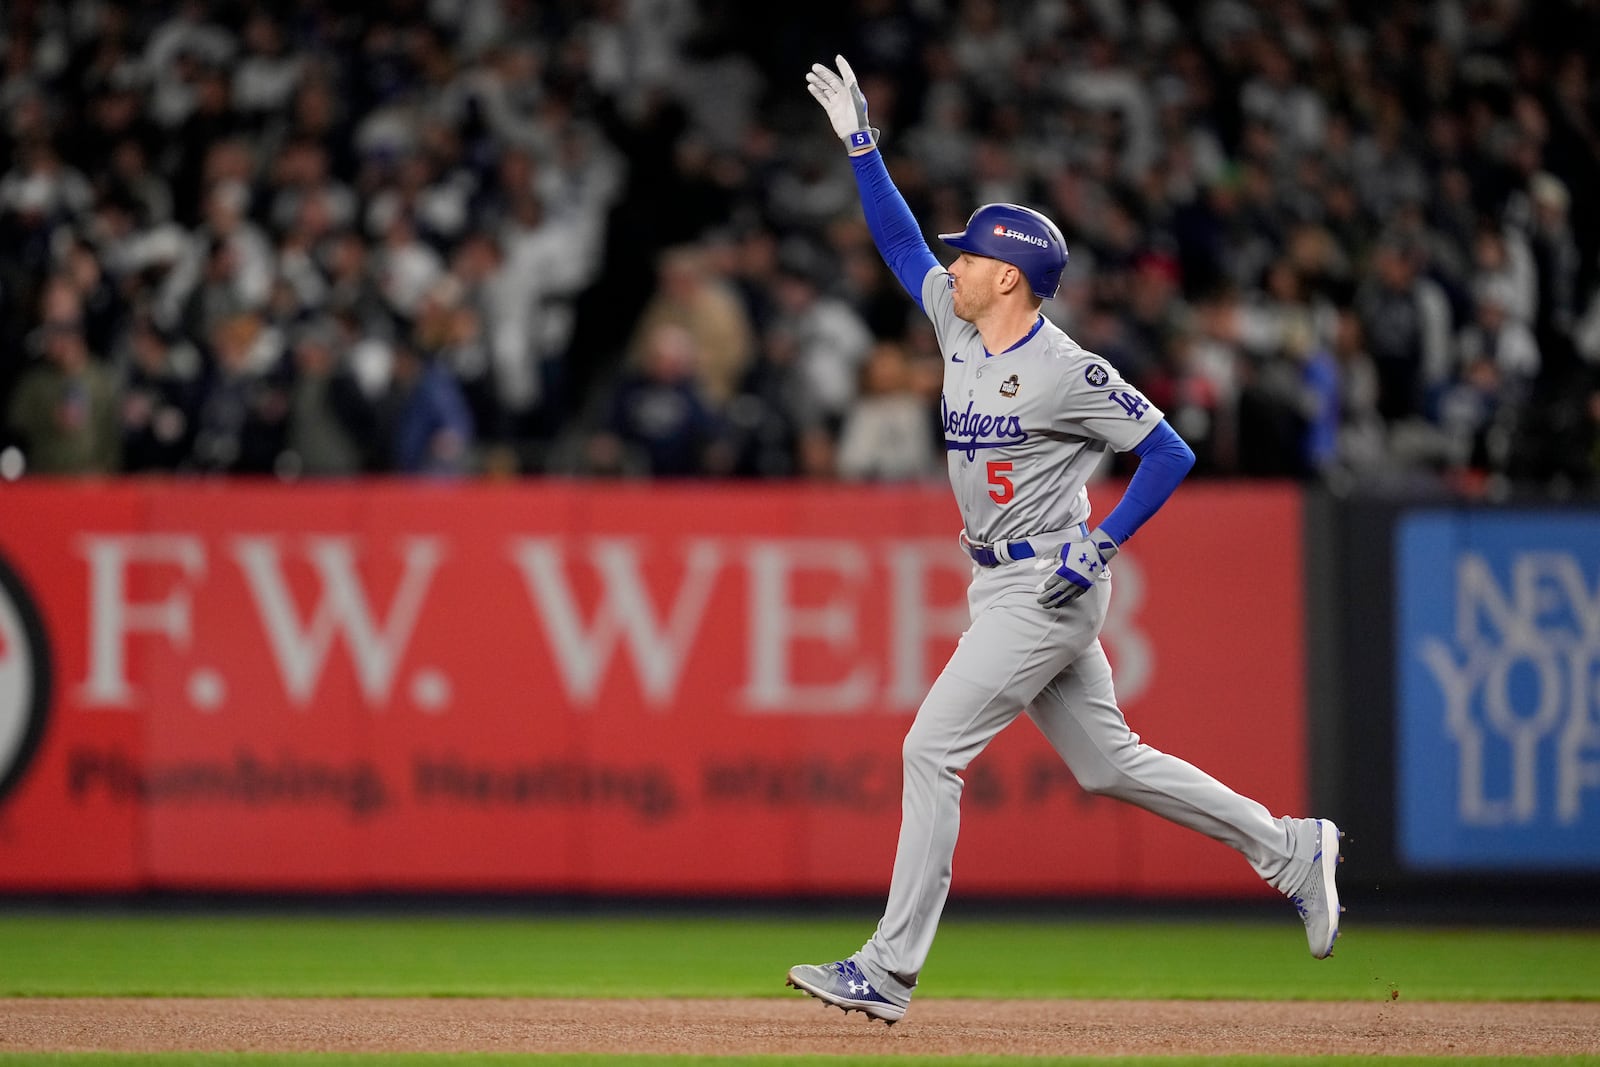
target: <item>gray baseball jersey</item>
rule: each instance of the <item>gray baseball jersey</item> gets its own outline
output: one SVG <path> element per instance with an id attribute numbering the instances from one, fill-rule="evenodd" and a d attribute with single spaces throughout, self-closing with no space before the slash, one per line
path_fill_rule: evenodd
<path id="1" fill-rule="evenodd" d="M 1040 607 L 1035 596 L 1039 571 L 1029 561 L 974 568 L 968 597 L 972 621 L 920 707 L 903 746 L 903 815 L 886 910 L 873 936 L 852 958 L 876 990 L 897 1004 L 907 1004 L 928 954 L 950 885 L 964 769 L 998 733 L 1025 711 L 1087 791 L 1127 801 L 1232 846 L 1270 883 L 1284 890 L 1302 880 L 1317 847 L 1313 821 L 1277 816 L 1186 762 L 1145 744 L 1130 730 L 1116 702 L 1111 667 L 1098 639 L 1112 589 L 1105 574 L 1086 594 L 1059 609 Z M 983 542 L 1059 532 L 1090 517 L 1085 483 L 1107 447 L 1128 451 L 1164 417 L 1107 364 L 1046 321 L 1010 351 L 988 355 L 975 328 L 955 316 L 947 271 L 933 268 L 923 279 L 922 296 L 946 361 L 943 404 L 950 477 L 969 538 Z"/>
<path id="2" fill-rule="evenodd" d="M 949 274 L 943 268 L 930 270 L 923 280 L 922 298 L 945 359 L 942 415 L 949 476 L 969 539 L 986 542 L 1061 531 L 1090 518 L 1090 507 L 1086 485 L 1108 446 L 1121 452 L 1134 448 L 1164 416 L 1114 369 L 1046 319 L 1027 339 L 1003 353 L 987 354 L 977 329 L 954 314 Z"/>

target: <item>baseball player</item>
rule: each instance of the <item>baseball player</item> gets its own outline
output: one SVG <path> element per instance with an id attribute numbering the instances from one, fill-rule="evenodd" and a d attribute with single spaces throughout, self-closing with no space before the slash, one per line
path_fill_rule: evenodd
<path id="1" fill-rule="evenodd" d="M 1112 673 L 1098 637 L 1111 596 L 1110 560 L 1165 501 L 1193 465 L 1194 455 L 1154 406 L 1102 360 L 1040 315 L 1041 301 L 1056 294 L 1068 253 L 1060 231 L 1046 216 L 1016 204 L 987 204 L 974 211 L 963 232 L 939 235 L 959 255 L 941 268 L 885 168 L 857 79 L 842 55 L 835 70 L 816 64 L 807 84 L 847 147 L 874 244 L 899 281 L 932 322 L 945 360 L 942 408 L 949 477 L 965 524 L 958 540 L 975 564 L 968 594 L 971 623 L 921 705 L 903 745 L 903 817 L 885 912 L 871 940 L 845 961 L 792 967 L 786 982 L 845 1011 L 858 1010 L 891 1024 L 903 1017 L 931 947 L 950 883 L 964 770 L 998 732 L 1026 712 L 1087 791 L 1123 799 L 1237 849 L 1263 879 L 1290 897 L 1302 916 L 1312 956 L 1327 958 L 1338 934 L 1340 910 L 1335 884 L 1340 832 L 1331 820 L 1272 816 L 1262 804 L 1240 795 L 1192 765 L 1143 743 L 1127 724 L 1114 698 Z M 1085 484 L 1107 448 L 1134 452 L 1141 460 L 1120 501 L 1094 525 Z"/>

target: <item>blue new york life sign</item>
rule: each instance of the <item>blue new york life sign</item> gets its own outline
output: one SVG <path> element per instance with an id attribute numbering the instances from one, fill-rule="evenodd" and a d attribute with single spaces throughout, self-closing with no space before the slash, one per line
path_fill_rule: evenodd
<path id="1" fill-rule="evenodd" d="M 1397 837 L 1401 860 L 1414 869 L 1446 871 L 1600 871 L 1600 513 L 1420 511 L 1401 519 L 1395 542 L 1397 632 Z"/>

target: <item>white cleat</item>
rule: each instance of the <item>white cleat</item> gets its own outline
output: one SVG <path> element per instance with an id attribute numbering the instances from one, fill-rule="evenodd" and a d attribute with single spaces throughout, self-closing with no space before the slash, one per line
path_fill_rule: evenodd
<path id="1" fill-rule="evenodd" d="M 851 959 L 824 965 L 797 965 L 788 972 L 786 984 L 841 1009 L 847 1014 L 851 1011 L 860 1011 L 891 1026 L 905 1015 L 906 1006 L 895 1003 L 876 991 Z"/>
<path id="2" fill-rule="evenodd" d="M 1335 881 L 1337 866 L 1342 860 L 1338 843 L 1343 834 L 1331 820 L 1319 819 L 1316 823 L 1319 836 L 1318 848 L 1312 860 L 1312 869 L 1306 883 L 1290 897 L 1305 925 L 1310 952 L 1314 958 L 1323 959 L 1331 955 L 1340 931 L 1340 916 L 1343 909 L 1340 905 Z"/>

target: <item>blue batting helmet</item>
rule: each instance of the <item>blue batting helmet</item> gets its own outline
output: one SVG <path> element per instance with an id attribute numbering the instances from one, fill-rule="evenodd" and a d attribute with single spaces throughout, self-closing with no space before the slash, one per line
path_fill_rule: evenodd
<path id="1" fill-rule="evenodd" d="M 1032 209 L 1009 203 L 994 203 L 981 206 L 972 213 L 963 232 L 938 235 L 943 242 L 960 250 L 1013 264 L 1027 279 L 1033 293 L 1043 299 L 1053 298 L 1059 289 L 1062 272 L 1069 253 L 1059 228 L 1046 216 Z"/>

